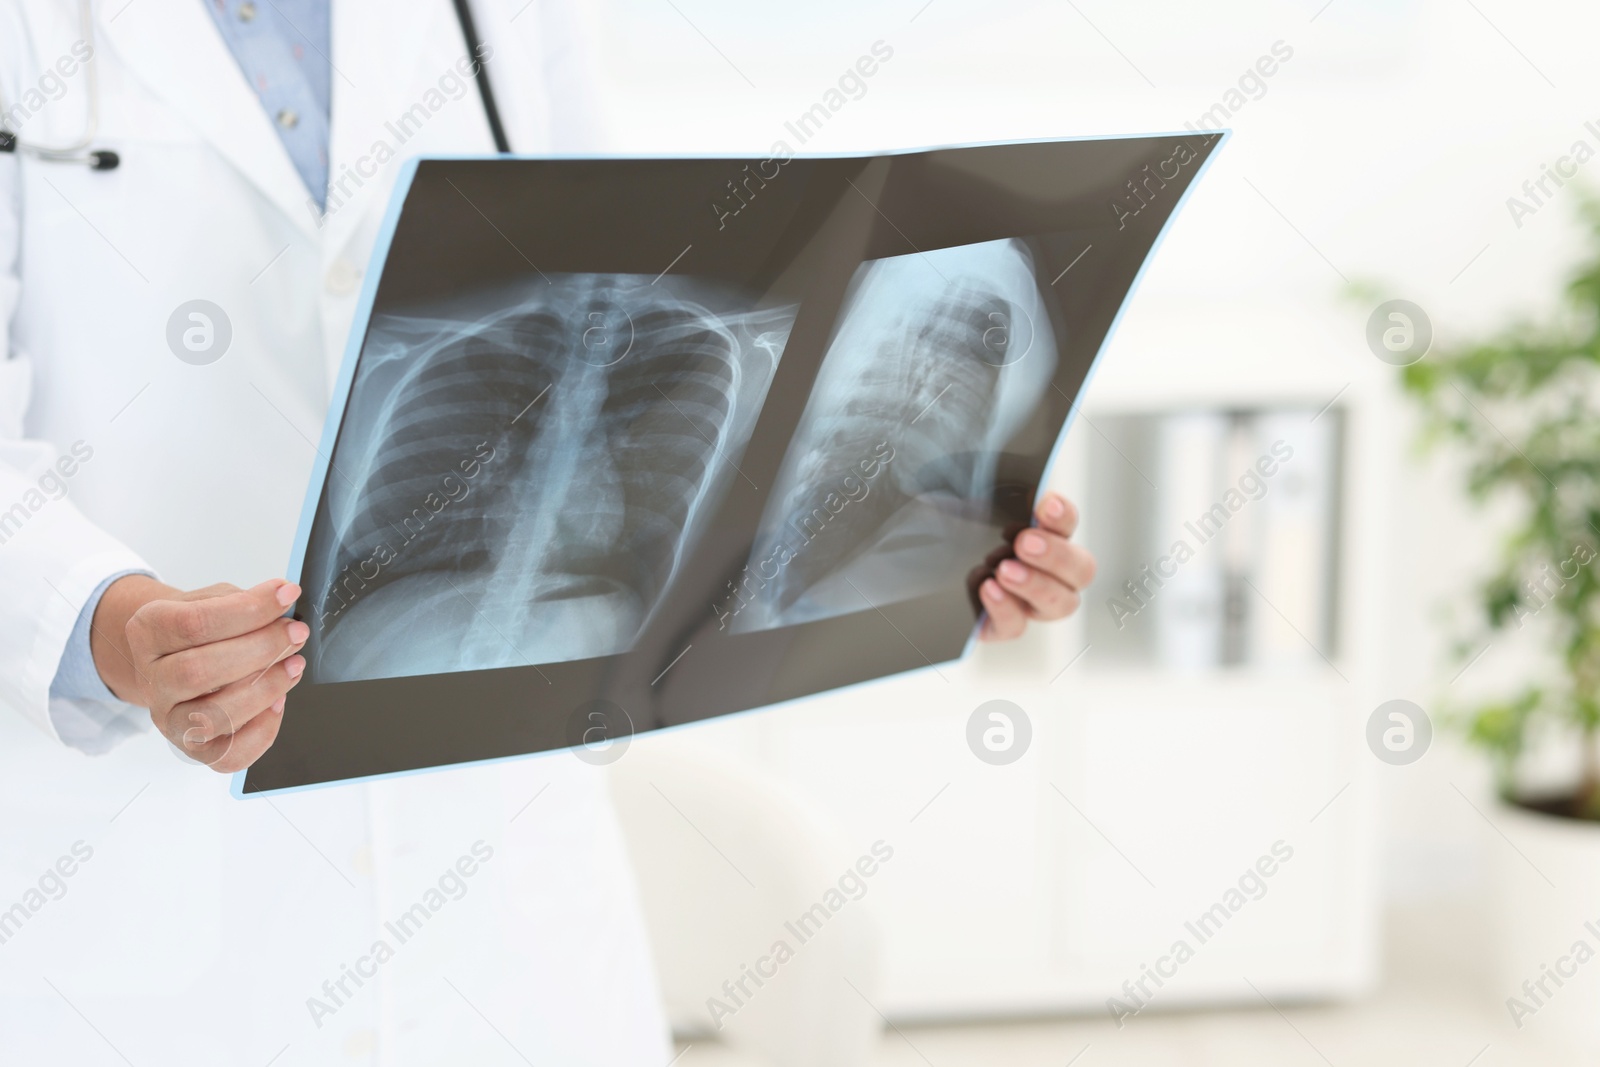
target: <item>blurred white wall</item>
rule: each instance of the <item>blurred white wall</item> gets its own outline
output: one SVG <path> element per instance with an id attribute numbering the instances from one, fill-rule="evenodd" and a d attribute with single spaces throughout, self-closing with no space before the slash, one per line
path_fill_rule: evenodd
<path id="1" fill-rule="evenodd" d="M 1249 67 L 1281 40 L 1294 53 L 1230 121 L 1237 134 L 1191 198 L 1129 310 L 1129 324 L 1149 310 L 1220 301 L 1241 309 L 1233 321 L 1206 320 L 1197 330 L 1278 331 L 1309 308 L 1337 334 L 1311 346 L 1286 331 L 1282 360 L 1326 360 L 1333 380 L 1385 374 L 1362 342 L 1367 306 L 1346 297 L 1348 283 L 1367 282 L 1424 306 L 1444 342 L 1550 306 L 1579 248 L 1571 186 L 1517 226 L 1505 203 L 1581 137 L 1600 148 L 1600 71 L 1589 52 L 1600 34 L 1600 6 L 1502 0 L 1231 0 L 1204 4 L 1091 0 L 1032 3 L 985 0 L 819 0 L 801 5 L 754 5 L 726 0 L 607 0 L 605 61 L 617 149 L 643 152 L 768 151 L 787 120 L 810 107 L 875 40 L 888 43 L 895 55 L 804 149 L 841 151 L 1016 138 L 1176 130 L 1219 102 Z M 1350 506 L 1369 511 L 1389 550 L 1378 579 L 1387 591 L 1381 676 L 1387 694 L 1436 708 L 1440 697 L 1490 685 L 1517 661 L 1512 648 L 1493 648 L 1452 687 L 1441 625 L 1445 603 L 1494 550 L 1488 520 L 1463 507 L 1451 481 L 1402 451 L 1388 494 L 1351 486 Z M 1392 901 L 1415 902 L 1472 892 L 1482 885 L 1486 850 L 1502 847 L 1454 787 L 1477 797 L 1487 777 L 1479 761 L 1446 737 L 1423 762 L 1378 774 L 1386 891 Z M 1384 417 L 1410 418 L 1396 400 Z"/>

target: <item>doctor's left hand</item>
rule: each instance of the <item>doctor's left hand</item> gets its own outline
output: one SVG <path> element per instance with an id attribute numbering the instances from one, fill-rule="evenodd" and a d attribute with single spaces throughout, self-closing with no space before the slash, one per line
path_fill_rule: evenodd
<path id="1" fill-rule="evenodd" d="M 1022 635 L 1030 620 L 1055 621 L 1071 615 L 1079 607 L 1081 590 L 1091 582 L 1096 572 L 1096 561 L 1089 551 L 1071 540 L 1078 523 L 1078 511 L 1070 501 L 1055 493 L 1046 493 L 1035 512 L 1034 525 L 1018 533 L 1009 544 L 994 552 L 984 565 L 973 571 L 970 580 L 976 584 L 978 597 L 987 614 L 979 638 L 988 641 L 1011 639 Z"/>
<path id="2" fill-rule="evenodd" d="M 294 584 L 274 579 L 244 591 L 226 583 L 184 593 L 145 576 L 129 575 L 109 585 L 94 614 L 91 649 L 100 676 L 119 699 L 149 709 L 154 724 L 182 753 L 224 774 L 246 768 L 270 747 L 277 735 L 288 690 L 298 683 L 306 662 L 297 652 L 310 634 L 307 625 L 282 615 L 301 593 Z"/>

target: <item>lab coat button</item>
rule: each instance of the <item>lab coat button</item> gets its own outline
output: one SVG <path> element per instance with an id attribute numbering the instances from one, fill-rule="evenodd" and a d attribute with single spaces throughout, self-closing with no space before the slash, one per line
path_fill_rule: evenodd
<path id="1" fill-rule="evenodd" d="M 355 293 L 359 287 L 362 272 L 353 264 L 345 259 L 341 258 L 334 261 L 327 273 L 325 285 L 328 294 L 339 297 L 346 297 Z"/>
<path id="2" fill-rule="evenodd" d="M 279 111 L 276 116 L 277 123 L 283 128 L 287 130 L 295 128 L 298 124 L 299 118 L 297 112 L 288 108 L 284 108 Z"/>
<path id="3" fill-rule="evenodd" d="M 256 5 L 249 0 L 245 0 L 240 6 L 238 10 L 238 16 L 241 22 L 252 22 L 257 12 Z"/>

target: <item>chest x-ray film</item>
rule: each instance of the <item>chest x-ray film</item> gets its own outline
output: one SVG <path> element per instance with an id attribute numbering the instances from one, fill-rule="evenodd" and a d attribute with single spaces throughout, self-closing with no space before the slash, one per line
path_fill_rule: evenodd
<path id="1" fill-rule="evenodd" d="M 776 704 L 961 657 L 982 614 L 974 591 L 1030 516 L 1043 476 L 1115 320 L 1166 224 L 1220 139 L 1201 134 L 976 146 L 880 155 L 746 159 L 445 159 L 415 162 L 400 180 L 361 303 L 289 570 L 304 591 L 294 613 L 311 626 L 305 678 L 292 694 L 277 742 L 235 785 L 245 795 L 573 747 L 580 757 L 638 732 Z"/>

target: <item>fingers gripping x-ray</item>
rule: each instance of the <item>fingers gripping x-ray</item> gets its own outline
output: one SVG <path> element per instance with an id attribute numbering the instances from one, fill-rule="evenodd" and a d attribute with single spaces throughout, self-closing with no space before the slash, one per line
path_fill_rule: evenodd
<path id="1" fill-rule="evenodd" d="M 1020 241 L 1002 240 L 878 260 L 859 267 L 769 505 L 749 564 L 731 585 L 718 617 L 735 632 L 789 625 L 917 596 L 961 578 L 992 541 L 989 519 L 997 454 L 1045 388 L 1055 367 L 1056 349 L 1027 248 Z"/>
<path id="2" fill-rule="evenodd" d="M 682 280 L 673 285 L 627 275 L 560 276 L 512 298 L 495 293 L 423 316 L 390 316 L 375 320 L 352 393 L 351 415 L 334 453 L 330 536 L 311 540 L 307 571 L 324 591 L 315 622 L 322 639 L 310 667 L 323 680 L 346 680 L 529 664 L 612 654 L 628 646 L 661 596 L 711 500 L 731 475 L 771 380 L 796 309 L 713 311 L 702 300 L 726 304 L 724 295 Z"/>

